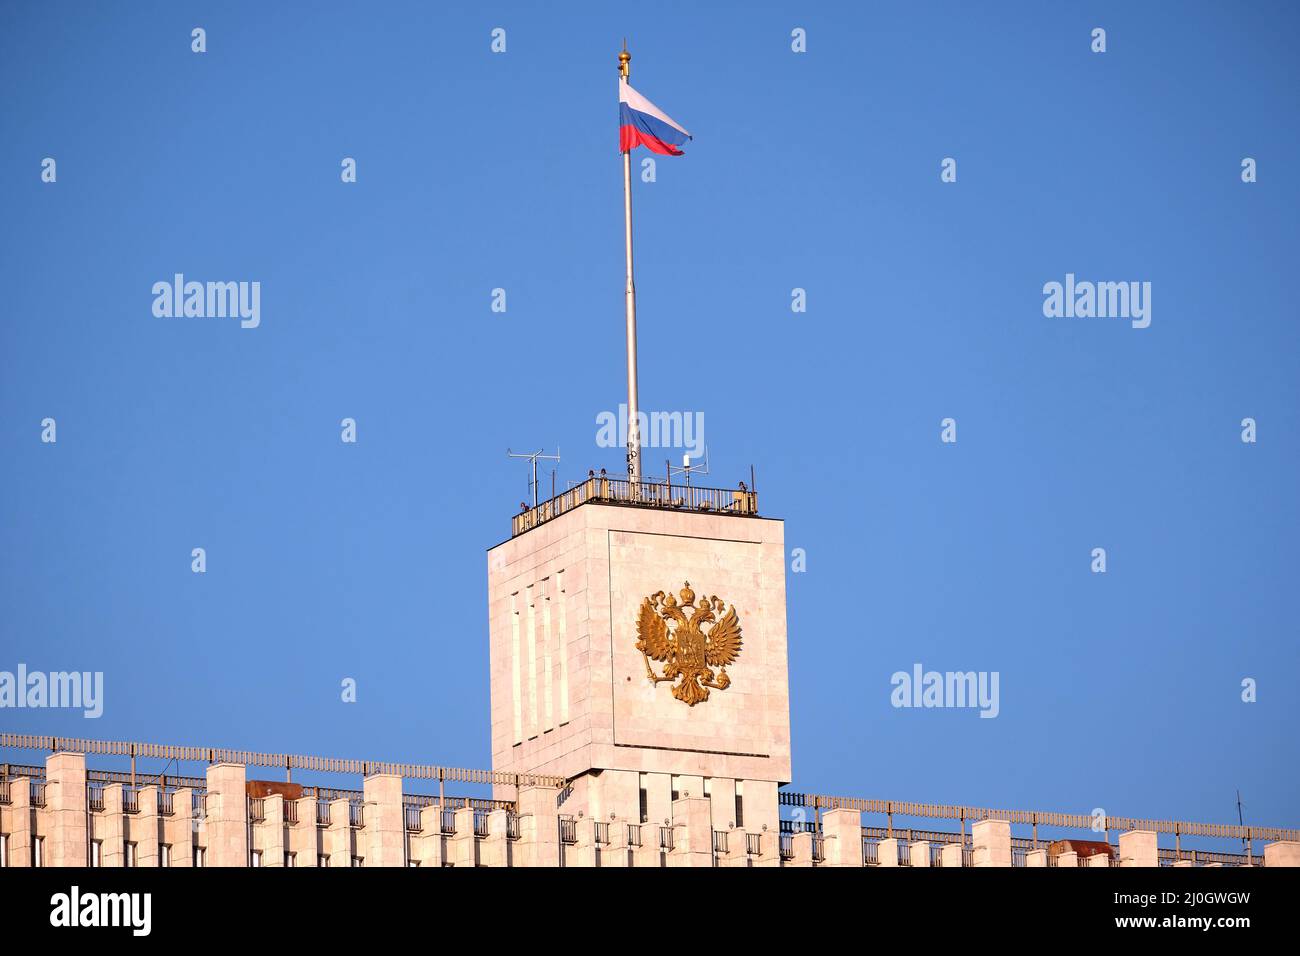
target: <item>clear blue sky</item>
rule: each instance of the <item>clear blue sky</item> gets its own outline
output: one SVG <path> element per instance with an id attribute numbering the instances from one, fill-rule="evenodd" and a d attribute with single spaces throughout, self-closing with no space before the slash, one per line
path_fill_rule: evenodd
<path id="1" fill-rule="evenodd" d="M 506 537 L 526 479 L 506 447 L 561 447 L 560 482 L 623 459 L 595 445 L 595 416 L 623 397 L 622 218 L 614 53 L 629 36 L 635 86 L 696 135 L 682 159 L 660 159 L 657 182 L 635 184 L 643 405 L 703 412 L 716 483 L 731 485 L 756 465 L 762 507 L 807 554 L 807 572 L 787 577 L 795 785 L 804 790 L 899 799 L 1229 821 L 1240 787 L 1249 822 L 1300 823 L 1297 591 L 1300 448 L 1295 277 L 1300 69 L 1293 4 L 594 4 L 5 4 L 0 9 L 0 281 L 0 668 L 103 670 L 107 710 L 98 722 L 62 711 L 0 713 L 4 729 L 479 766 L 489 765 L 485 549 Z M 1001 715 L 892 709 L 889 675 L 912 666 L 1001 672 Z M 153 317 L 151 285 L 179 271 L 194 279 L 261 281 L 261 325 Z M 1071 272 L 1083 279 L 1151 281 L 1153 323 L 1044 318 L 1042 286 Z M 941 418 L 958 420 L 957 445 L 939 442 Z M 358 420 L 358 444 L 340 442 L 341 418 Z M 1108 573 L 1090 573 L 1092 548 L 1108 549 Z M 358 703 L 339 701 L 343 677 L 358 680 Z M 193 547 L 207 549 L 208 573 L 190 573 Z M 208 53 L 190 52 L 192 27 L 206 28 Z M 958 182 L 940 183 L 942 158 L 958 160 Z M 1258 703 L 1241 703 L 1242 678 L 1258 680 Z M 1093 27 L 1107 29 L 1107 53 L 1089 52 Z M 57 445 L 39 441 L 44 417 L 57 419 Z M 507 53 L 489 52 L 492 28 L 507 30 Z M 1245 416 L 1258 420 L 1258 443 L 1239 440 Z M 351 156 L 360 181 L 340 183 L 340 160 Z M 57 159 L 57 184 L 39 181 L 45 156 Z M 807 29 L 807 54 L 790 52 L 793 28 Z M 1258 160 L 1258 183 L 1240 181 L 1245 156 Z M 791 312 L 792 288 L 807 289 L 808 312 Z M 507 289 L 507 313 L 489 310 L 494 287 Z"/>

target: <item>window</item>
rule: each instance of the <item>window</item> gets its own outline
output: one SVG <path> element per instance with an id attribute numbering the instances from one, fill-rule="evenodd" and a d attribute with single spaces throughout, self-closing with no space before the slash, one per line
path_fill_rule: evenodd
<path id="1" fill-rule="evenodd" d="M 193 850 L 193 866 L 196 868 L 203 868 L 206 864 L 206 849 L 203 847 L 195 846 Z"/>
<path id="2" fill-rule="evenodd" d="M 353 856 L 351 862 L 351 867 L 364 867 L 364 858 L 357 856 Z"/>
<path id="3" fill-rule="evenodd" d="M 44 843 L 44 837 L 37 837 L 33 838 L 32 851 L 32 867 L 41 867 L 45 866 Z"/>
<path id="4" fill-rule="evenodd" d="M 639 811 L 640 823 L 644 824 L 649 822 L 648 813 L 648 798 L 645 775 L 640 773 L 639 778 Z"/>
<path id="5" fill-rule="evenodd" d="M 408 861 L 408 868 L 416 868 L 420 867 L 420 861 L 412 859 Z"/>
<path id="6" fill-rule="evenodd" d="M 159 850 L 159 867 L 170 868 L 172 864 L 172 849 L 171 845 L 161 844 Z"/>
<path id="7" fill-rule="evenodd" d="M 736 781 L 735 786 L 735 826 L 742 829 L 744 825 L 743 802 L 743 781 Z"/>
<path id="8" fill-rule="evenodd" d="M 320 854 L 322 855 L 318 855 L 318 862 L 317 864 L 319 868 L 329 868 L 329 855 Z"/>
<path id="9" fill-rule="evenodd" d="M 703 778 L 703 795 L 706 799 L 711 797 L 711 778 Z"/>
<path id="10" fill-rule="evenodd" d="M 90 867 L 103 867 L 103 846 L 102 841 L 92 841 L 91 846 L 91 854 Z"/>
<path id="11" fill-rule="evenodd" d="M 136 867 L 138 864 L 138 844 L 133 842 L 128 842 L 125 846 L 126 852 L 125 867 Z"/>
<path id="12" fill-rule="evenodd" d="M 286 851 L 284 854 L 284 866 L 287 868 L 291 868 L 296 867 L 296 853 Z"/>
<path id="13" fill-rule="evenodd" d="M 253 850 L 251 853 L 251 857 L 250 866 L 254 868 L 260 868 L 262 864 L 262 851 L 258 850 Z"/>
<path id="14" fill-rule="evenodd" d="M 8 851 L 8 834 L 0 834 L 0 867 L 8 867 L 7 859 Z"/>
<path id="15" fill-rule="evenodd" d="M 672 802 L 676 802 L 679 798 L 679 778 L 675 775 L 670 777 L 671 783 L 671 796 L 670 798 Z"/>

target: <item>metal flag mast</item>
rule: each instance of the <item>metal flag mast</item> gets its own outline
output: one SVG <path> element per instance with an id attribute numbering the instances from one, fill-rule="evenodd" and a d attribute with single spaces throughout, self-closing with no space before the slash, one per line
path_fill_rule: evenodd
<path id="1" fill-rule="evenodd" d="M 633 268 L 631 175 L 630 149 L 623 151 L 626 264 L 626 329 L 628 400 L 627 466 L 631 497 L 638 497 L 641 475 L 639 413 L 637 367 L 636 308 Z M 620 93 L 630 74 L 630 56 L 624 40 L 624 49 L 618 54 Z"/>

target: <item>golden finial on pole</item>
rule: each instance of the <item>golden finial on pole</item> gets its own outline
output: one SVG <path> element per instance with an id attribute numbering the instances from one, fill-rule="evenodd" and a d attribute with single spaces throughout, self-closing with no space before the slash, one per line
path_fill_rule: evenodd
<path id="1" fill-rule="evenodd" d="M 631 56 L 626 47 L 626 39 L 624 39 L 623 49 L 618 56 L 620 76 L 624 79 L 630 78 L 630 64 Z"/>

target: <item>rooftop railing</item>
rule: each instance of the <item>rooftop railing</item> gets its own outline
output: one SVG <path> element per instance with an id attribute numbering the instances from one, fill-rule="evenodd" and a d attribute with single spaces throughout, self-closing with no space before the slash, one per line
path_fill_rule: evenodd
<path id="1" fill-rule="evenodd" d="M 126 813 L 139 813 L 139 790 L 133 787 L 123 787 L 122 796 L 123 811 Z"/>
<path id="2" fill-rule="evenodd" d="M 609 826 L 609 822 L 596 821 L 594 825 L 594 843 L 599 844 L 607 845 L 610 843 Z"/>
<path id="3" fill-rule="evenodd" d="M 33 780 L 30 784 L 31 805 L 35 807 L 46 807 L 46 783 L 42 779 L 41 781 Z"/>
<path id="4" fill-rule="evenodd" d="M 265 805 L 264 798 L 250 798 L 248 810 L 249 812 L 249 818 L 251 822 L 261 822 L 265 820 Z"/>
<path id="5" fill-rule="evenodd" d="M 567 844 L 576 844 L 576 820 L 570 817 L 559 817 L 559 833 L 561 842 Z"/>
<path id="6" fill-rule="evenodd" d="M 1090 815 L 1040 811 L 995 809 L 953 805 L 942 805 L 821 795 L 781 791 L 779 795 L 779 805 L 810 809 L 815 812 L 843 808 L 868 813 L 916 818 L 961 820 L 965 823 L 988 819 L 1004 820 L 1013 825 L 1027 825 L 1092 831 L 1095 819 Z M 1107 816 L 1104 823 L 1109 831 L 1146 830 L 1183 837 L 1203 837 L 1240 840 L 1300 841 L 1300 829 L 1175 821 L 1165 821 L 1113 816 Z"/>
<path id="7" fill-rule="evenodd" d="M 507 816 L 507 838 L 510 840 L 517 840 L 521 839 L 520 817 L 515 811 L 508 811 Z"/>
<path id="8" fill-rule="evenodd" d="M 638 824 L 627 824 L 627 842 L 630 847 L 642 847 L 642 827 Z"/>
<path id="9" fill-rule="evenodd" d="M 879 864 L 879 840 L 869 836 L 864 833 L 863 840 L 863 853 L 864 865 L 873 866 Z"/>
<path id="10" fill-rule="evenodd" d="M 298 825 L 298 804 L 296 800 L 286 800 L 283 802 L 284 816 L 284 822 L 288 825 Z"/>
<path id="11" fill-rule="evenodd" d="M 713 830 L 713 852 L 717 855 L 727 855 L 728 851 L 728 831 Z"/>
<path id="12" fill-rule="evenodd" d="M 224 762 L 275 768 L 286 771 L 301 770 L 314 772 L 368 775 L 391 774 L 406 778 L 497 785 L 564 787 L 566 778 L 551 775 L 525 774 L 438 766 L 245 751 L 226 749 L 39 735 L 0 733 L 0 748 L 77 752 L 88 755 L 126 756 L 138 758 L 215 764 Z"/>
<path id="13" fill-rule="evenodd" d="M 750 856 L 761 856 L 761 834 L 757 833 L 745 833 L 746 843 L 746 853 Z"/>
<path id="14" fill-rule="evenodd" d="M 556 518 L 586 503 L 595 503 L 752 517 L 758 513 L 756 492 L 746 489 L 711 488 L 642 480 L 634 483 L 625 478 L 591 477 L 569 489 L 514 516 L 512 520 L 512 538 Z"/>
<path id="15" fill-rule="evenodd" d="M 673 850 L 674 846 L 674 834 L 673 827 L 669 826 L 660 826 L 660 849 L 665 852 L 669 852 Z"/>

